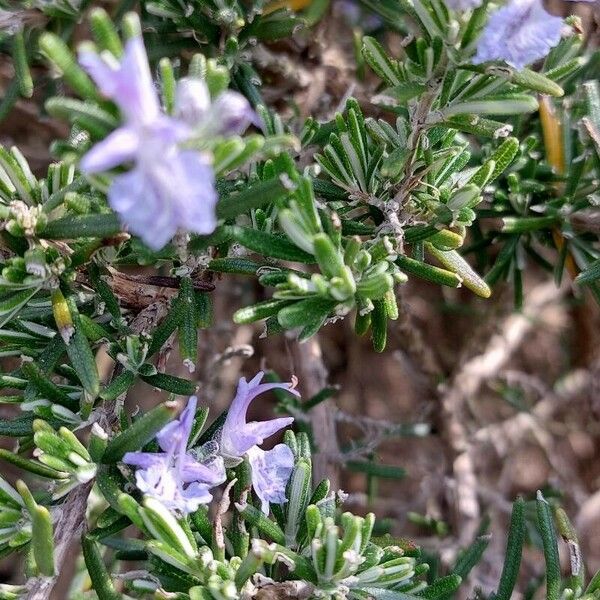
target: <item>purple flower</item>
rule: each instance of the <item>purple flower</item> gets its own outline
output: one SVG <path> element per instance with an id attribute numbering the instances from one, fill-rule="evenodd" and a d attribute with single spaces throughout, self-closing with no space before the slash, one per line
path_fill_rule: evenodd
<path id="1" fill-rule="evenodd" d="M 215 209 L 217 198 L 214 173 L 207 154 L 181 148 L 180 144 L 199 133 L 210 136 L 242 133 L 254 119 L 254 114 L 244 97 L 234 92 L 225 92 L 211 105 L 206 84 L 201 80 L 184 80 L 178 85 L 176 119 L 162 113 L 141 38 L 137 37 L 128 41 L 120 64 L 108 53 L 100 55 L 88 50 L 80 51 L 79 61 L 94 80 L 102 93 L 118 105 L 125 120 L 124 124 L 91 149 L 81 160 L 80 167 L 86 173 L 98 173 L 128 162 L 134 163 L 131 170 L 115 177 L 108 193 L 109 203 L 127 227 L 154 250 L 160 249 L 171 239 L 179 228 L 201 234 L 212 233 L 217 223 Z"/>
<path id="2" fill-rule="evenodd" d="M 197 133 L 208 137 L 218 135 L 228 136 L 242 134 L 252 123 L 259 127 L 260 123 L 257 116 L 244 96 L 236 92 L 230 91 L 223 92 L 211 103 L 209 91 L 203 79 L 187 77 L 179 81 L 177 87 L 175 112 L 176 116 L 195 129 Z"/>
<path id="3" fill-rule="evenodd" d="M 126 453 L 123 459 L 124 463 L 138 467 L 136 474 L 136 485 L 144 494 L 155 498 L 164 504 L 167 508 L 187 514 L 196 511 L 201 504 L 207 504 L 213 498 L 209 490 L 225 480 L 225 471 L 222 457 L 212 457 L 202 463 L 186 448 L 191 431 L 196 410 L 197 398 L 192 396 L 180 417 L 167 425 L 157 434 L 156 438 L 162 451 L 157 453 L 137 452 Z"/>
<path id="4" fill-rule="evenodd" d="M 208 115 L 209 119 L 214 115 L 214 121 L 217 125 L 216 132 L 222 135 L 238 135 L 242 133 L 252 124 L 260 127 L 260 122 L 257 116 L 248 103 L 245 97 L 238 93 L 228 91 L 219 95 L 215 100 Z"/>
<path id="5" fill-rule="evenodd" d="M 286 486 L 294 467 L 294 457 L 290 448 L 284 444 L 278 444 L 271 450 L 265 451 L 255 446 L 247 452 L 252 472 L 252 479 L 254 491 L 261 501 L 261 508 L 264 513 L 268 515 L 270 503 L 281 504 L 286 502 Z"/>
<path id="6" fill-rule="evenodd" d="M 285 488 L 294 466 L 294 458 L 290 449 L 284 444 L 279 444 L 269 451 L 264 451 L 258 447 L 264 440 L 292 423 L 294 419 L 290 416 L 261 422 L 247 422 L 247 411 L 252 400 L 262 393 L 274 389 L 283 389 L 299 397 L 299 393 L 295 389 L 296 382 L 261 384 L 264 373 L 260 372 L 248 383 L 244 377 L 240 379 L 236 395 L 230 407 L 220 435 L 220 451 L 227 466 L 236 466 L 246 454 L 251 465 L 253 487 L 262 504 L 262 510 L 268 514 L 270 502 L 280 504 L 285 502 Z"/>
<path id="7" fill-rule="evenodd" d="M 87 48 L 79 52 L 79 62 L 90 75 L 97 85 L 102 94 L 116 102 L 127 121 L 130 125 L 153 124 L 161 115 L 160 106 L 152 78 L 144 46 L 141 37 L 136 37 L 128 40 L 120 65 L 111 53 L 103 53 L 101 56 Z"/>
<path id="8" fill-rule="evenodd" d="M 238 464 L 246 453 L 251 449 L 263 443 L 264 440 L 292 423 L 294 419 L 290 417 L 283 417 L 261 422 L 247 422 L 247 411 L 252 400 L 262 393 L 274 389 L 283 389 L 299 397 L 299 393 L 295 389 L 296 382 L 288 383 L 275 383 L 261 384 L 264 373 L 260 372 L 248 383 L 243 376 L 239 382 L 236 395 L 231 405 L 221 432 L 220 441 L 220 451 L 228 466 Z"/>
<path id="9" fill-rule="evenodd" d="M 516 69 L 522 69 L 526 66 L 546 56 L 550 50 L 559 43 L 564 26 L 562 18 L 552 15 L 546 11 L 541 0 L 512 0 L 507 5 L 494 12 L 491 16 L 479 40 L 476 55 L 473 62 L 477 64 L 495 60 L 503 60 Z"/>
<path id="10" fill-rule="evenodd" d="M 211 100 L 208 88 L 206 84 L 202 79 L 189 77 L 180 80 L 177 85 L 176 93 L 175 116 L 179 119 L 191 125 L 199 123 L 204 119 L 211 105 Z"/>

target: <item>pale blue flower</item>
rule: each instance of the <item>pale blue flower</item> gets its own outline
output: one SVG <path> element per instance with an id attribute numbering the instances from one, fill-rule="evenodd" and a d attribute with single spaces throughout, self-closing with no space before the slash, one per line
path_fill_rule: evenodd
<path id="1" fill-rule="evenodd" d="M 560 42 L 564 27 L 563 19 L 553 15 L 545 10 L 542 0 L 511 0 L 507 5 L 499 9 L 492 14 L 479 40 L 476 55 L 472 61 L 476 64 L 498 60 L 503 60 L 511 66 L 517 69 L 522 69 L 526 66 L 546 56 L 550 50 Z M 460 3 L 471 0 L 455 0 Z"/>
<path id="2" fill-rule="evenodd" d="M 82 159 L 80 165 L 83 172 L 95 173 L 111 169 L 124 163 L 134 163 L 131 170 L 115 177 L 108 193 L 109 203 L 131 232 L 139 236 L 152 249 L 159 250 L 171 239 L 179 228 L 201 234 L 211 233 L 217 225 L 215 179 L 208 154 L 181 148 L 181 144 L 201 132 L 209 136 L 239 134 L 255 119 L 246 98 L 234 92 L 224 92 L 211 104 L 206 84 L 201 80 L 185 80 L 178 85 L 175 118 L 162 114 L 141 37 L 128 40 L 121 63 L 108 53 L 98 54 L 89 50 L 80 51 L 79 60 L 94 80 L 102 93 L 117 104 L 125 120 L 124 124 L 91 149 Z"/>
<path id="3" fill-rule="evenodd" d="M 253 488 L 256 494 L 261 501 L 261 510 L 268 515 L 270 504 L 282 504 L 286 502 L 285 490 L 294 467 L 294 457 L 290 448 L 284 444 L 278 444 L 273 449 L 265 451 L 255 446 L 247 452 L 248 457 L 252 472 L 252 478 Z"/>
<path id="4" fill-rule="evenodd" d="M 258 447 L 266 439 L 292 423 L 294 419 L 290 417 L 284 417 L 261 422 L 247 422 L 247 411 L 252 400 L 262 393 L 274 389 L 282 389 L 299 397 L 295 389 L 296 381 L 289 383 L 275 383 L 261 384 L 264 373 L 260 372 L 249 382 L 244 378 L 240 379 L 236 395 L 230 407 L 220 434 L 220 452 L 227 466 L 236 466 L 246 455 L 250 463 L 252 484 L 255 491 L 261 502 L 263 512 L 268 513 L 270 503 L 281 504 L 285 502 L 285 488 L 294 466 L 294 458 L 290 448 L 281 443 L 268 452 Z"/>
<path id="5" fill-rule="evenodd" d="M 198 136 L 228 136 L 241 134 L 252 124 L 260 126 L 259 119 L 244 96 L 236 92 L 228 91 L 219 94 L 215 100 L 211 102 L 209 91 L 203 79 L 188 77 L 179 81 L 177 85 L 175 115 L 182 120 L 194 127 L 194 133 Z"/>
<path id="6" fill-rule="evenodd" d="M 238 464 L 249 450 L 261 444 L 266 439 L 292 423 L 294 419 L 290 417 L 285 417 L 259 422 L 247 422 L 247 411 L 252 400 L 262 393 L 274 389 L 283 389 L 299 397 L 299 393 L 295 389 L 296 382 L 288 383 L 274 383 L 260 384 L 264 374 L 260 371 L 249 383 L 244 377 L 240 379 L 235 397 L 230 407 L 220 435 L 220 451 L 229 467 Z"/>
<path id="7" fill-rule="evenodd" d="M 196 410 L 197 398 L 193 395 L 178 419 L 165 426 L 156 437 L 162 452 L 153 453 L 143 452 L 128 452 L 123 458 L 124 463 L 138 467 L 136 474 L 136 485 L 141 492 L 160 501 L 168 508 L 186 514 L 193 512 L 201 505 L 209 503 L 212 498 L 210 489 L 222 483 L 226 477 L 222 457 L 214 456 L 200 463 L 187 447 L 188 441 L 190 435 Z"/>

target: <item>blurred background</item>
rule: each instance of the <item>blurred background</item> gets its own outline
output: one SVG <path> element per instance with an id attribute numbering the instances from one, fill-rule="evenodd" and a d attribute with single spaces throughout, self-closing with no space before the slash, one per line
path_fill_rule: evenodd
<path id="1" fill-rule="evenodd" d="M 458 551 L 482 530 L 492 534 L 491 544 L 465 590 L 496 586 L 502 565 L 506 527 L 513 499 L 519 494 L 531 500 L 538 489 L 559 499 L 578 530 L 587 566 L 594 572 L 600 565 L 600 309 L 585 292 L 574 293 L 568 280 L 558 287 L 532 265 L 526 280 L 524 310 L 514 313 L 512 289 L 499 285 L 490 300 L 475 299 L 468 291 L 446 289 L 412 280 L 402 289 L 400 319 L 393 324 L 386 353 L 375 354 L 369 340 L 355 337 L 350 319 L 329 324 L 318 337 L 300 346 L 290 337 L 263 337 L 262 326 L 234 326 L 231 317 L 236 309 L 264 298 L 264 290 L 241 277 L 214 279 L 215 324 L 200 335 L 201 361 L 191 376 L 173 349 L 160 355 L 167 372 L 198 379 L 200 400 L 213 408 L 213 418 L 231 402 L 238 378 L 266 368 L 285 380 L 296 374 L 305 400 L 324 390 L 313 410 L 296 415 L 300 428 L 310 422 L 320 453 L 316 468 L 348 493 L 347 508 L 359 513 L 373 510 L 382 520 L 379 533 L 411 538 L 431 556 L 432 564 L 451 565 Z M 311 30 L 301 32 L 291 41 L 256 49 L 265 83 L 265 98 L 295 123 L 307 114 L 328 119 L 347 96 L 356 95 L 366 106 L 375 84 L 355 66 L 354 41 L 359 25 L 370 27 L 351 2 L 335 2 L 328 16 Z M 7 118 L 0 123 L 0 144 L 17 145 L 40 174 L 52 159 L 48 151 L 50 142 L 67 134 L 66 128 L 40 112 L 45 90 L 37 89 L 33 100 L 19 100 Z M 598 44 L 598 5 L 552 0 L 546 6 L 556 14 L 579 13 L 590 44 Z M 543 565 L 533 529 L 522 572 L 522 597 L 530 581 L 543 575 Z M 126 399 L 132 407 L 153 407 L 163 396 L 142 383 Z M 10 63 L 0 58 L 0 94 L 5 90 L 13 75 Z M 8 581 L 21 573 L 14 563 L 0 563 L 0 580 Z M 254 408 L 256 417 L 264 417 L 278 405 L 267 396 Z M 391 35 L 385 42 L 392 48 L 401 41 Z M 65 598 L 67 580 L 56 597 Z M 1 406 L 2 417 L 12 410 Z M 6 361 L 0 370 L 14 368 Z"/>

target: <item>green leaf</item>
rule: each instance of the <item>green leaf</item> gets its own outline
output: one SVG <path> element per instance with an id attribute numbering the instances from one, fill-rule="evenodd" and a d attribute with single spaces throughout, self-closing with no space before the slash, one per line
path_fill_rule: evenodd
<path id="1" fill-rule="evenodd" d="M 313 236 L 314 253 L 322 273 L 328 278 L 344 276 L 342 274 L 345 268 L 343 258 L 340 253 L 336 248 L 328 235 L 321 233 Z"/>
<path id="2" fill-rule="evenodd" d="M 453 116 L 447 117 L 443 119 L 442 124 L 460 131 L 484 137 L 493 138 L 497 138 L 506 137 L 513 129 L 504 123 L 485 118 L 475 114 L 459 114 Z"/>
<path id="3" fill-rule="evenodd" d="M 286 300 L 271 299 L 256 304 L 252 306 L 243 308 L 236 311 L 233 316 L 233 321 L 238 324 L 246 324 L 271 317 L 276 314 L 285 307 L 290 305 L 292 301 Z"/>
<path id="4" fill-rule="evenodd" d="M 222 198 L 218 203 L 216 208 L 217 216 L 221 219 L 232 219 L 239 215 L 248 213 L 252 209 L 258 208 L 268 204 L 275 203 L 289 192 L 279 178 L 274 178 L 268 180 L 255 183 L 246 188 L 242 191 Z"/>
<path id="5" fill-rule="evenodd" d="M 20 89 L 18 80 L 15 78 L 5 89 L 4 95 L 0 101 L 0 121 L 4 120 L 6 117 L 12 110 L 19 98 Z"/>
<path id="6" fill-rule="evenodd" d="M 419 261 L 410 258 L 406 256 L 399 256 L 396 263 L 402 271 L 432 282 L 456 288 L 460 287 L 462 280 L 457 274 L 451 271 L 444 269 Z"/>
<path id="7" fill-rule="evenodd" d="M 385 177 L 395 178 L 401 174 L 411 153 L 408 148 L 400 147 L 393 150 L 388 156 L 384 158 L 381 164 L 380 171 L 382 176 Z"/>
<path id="8" fill-rule="evenodd" d="M 513 94 L 509 96 L 492 98 L 489 97 L 476 100 L 461 102 L 450 105 L 442 110 L 442 116 L 447 117 L 464 114 L 487 115 L 516 115 L 535 112 L 538 108 L 538 102 L 534 97 L 524 94 Z"/>
<path id="9" fill-rule="evenodd" d="M 170 115 L 173 114 L 175 105 L 176 83 L 175 75 L 172 61 L 168 58 L 164 57 L 159 62 L 158 66 L 160 75 L 161 95 L 165 112 Z"/>
<path id="10" fill-rule="evenodd" d="M 88 341 L 94 343 L 104 340 L 111 340 L 113 335 L 104 327 L 101 324 L 84 314 L 79 315 L 79 322 L 82 332 Z"/>
<path id="11" fill-rule="evenodd" d="M 488 183 L 493 181 L 509 167 L 516 157 L 519 151 L 519 140 L 513 137 L 509 137 L 495 150 L 489 158 L 490 161 L 494 161 L 495 167 L 489 180 Z"/>
<path id="12" fill-rule="evenodd" d="M 286 329 L 293 329 L 299 327 L 304 327 L 308 321 L 328 316 L 334 309 L 337 304 L 336 301 L 317 296 L 313 296 L 304 300 L 301 300 L 283 308 L 278 312 L 277 317 L 279 324 Z"/>
<path id="13" fill-rule="evenodd" d="M 43 506 L 36 505 L 32 513 L 32 544 L 35 561 L 38 568 L 43 575 L 49 576 L 53 576 L 55 572 L 53 530 L 51 518 L 49 511 Z"/>
<path id="14" fill-rule="evenodd" d="M 106 512 L 110 511 L 112 515 L 115 514 L 114 520 L 108 524 L 103 523 L 102 527 L 99 526 L 88 533 L 88 536 L 92 539 L 96 541 L 102 540 L 106 537 L 114 535 L 118 533 L 130 525 L 131 525 L 131 521 L 127 516 L 123 516 L 117 513 L 110 507 L 109 507 Z M 143 557 L 142 560 L 146 558 L 147 557 Z"/>
<path id="15" fill-rule="evenodd" d="M 278 12 L 259 19 L 254 20 L 254 26 L 248 28 L 248 34 L 253 36 L 260 40 L 270 41 L 274 41 L 285 38 L 290 38 L 293 32 L 302 26 L 303 22 L 294 15 L 289 16 L 289 13 L 284 13 Z"/>
<path id="16" fill-rule="evenodd" d="M 585 595 L 594 593 L 600 590 L 600 569 L 592 578 L 589 583 L 585 591 Z"/>
<path id="17" fill-rule="evenodd" d="M 121 318 L 121 313 L 119 305 L 119 301 L 115 295 L 112 289 L 104 279 L 100 275 L 98 268 L 92 264 L 88 270 L 93 286 L 94 291 L 99 295 L 108 311 L 113 318 L 117 320 Z"/>
<path id="18" fill-rule="evenodd" d="M 260 263 L 244 258 L 229 257 L 225 258 L 219 258 L 211 260 L 207 268 L 211 271 L 223 273 L 249 275 L 255 275 L 258 269 L 264 266 L 264 263 Z"/>
<path id="19" fill-rule="evenodd" d="M 37 447 L 45 453 L 49 455 L 65 461 L 68 466 L 70 456 L 72 451 L 69 445 L 53 431 L 46 429 L 44 423 L 44 429 L 39 428 L 40 421 L 36 421 L 34 424 L 34 441 Z"/>
<path id="20" fill-rule="evenodd" d="M 438 579 L 429 585 L 422 591 L 418 593 L 419 597 L 429 600 L 440 600 L 445 597 L 454 593 L 460 585 L 462 578 L 454 573 Z"/>
<path id="21" fill-rule="evenodd" d="M 468 182 L 475 185 L 481 189 L 490 182 L 490 180 L 495 169 L 496 165 L 494 160 L 488 160 L 478 169 L 475 172 Z"/>
<path id="22" fill-rule="evenodd" d="M 558 549 L 557 538 L 553 523 L 551 507 L 544 497 L 538 490 L 536 503 L 538 526 L 543 545 L 546 568 L 546 600 L 559 600 L 561 592 L 561 582 L 560 563 Z"/>
<path id="23" fill-rule="evenodd" d="M 466 287 L 478 295 L 484 298 L 489 298 L 491 294 L 491 290 L 485 281 L 477 274 L 460 254 L 454 250 L 445 252 L 439 250 L 434 246 L 428 242 L 425 243 L 428 252 L 436 258 L 444 267 L 458 275 Z"/>
<path id="24" fill-rule="evenodd" d="M 170 311 L 160 324 L 155 328 L 148 350 L 147 356 L 150 357 L 160 350 L 177 328 L 182 320 L 187 307 L 185 303 L 180 300 L 180 295 L 171 302 Z"/>
<path id="25" fill-rule="evenodd" d="M 564 94 L 562 87 L 544 75 L 526 68 L 522 69 L 507 69 L 490 67 L 485 71 L 491 74 L 504 77 L 513 83 L 530 90 L 544 94 L 561 98 Z"/>
<path id="26" fill-rule="evenodd" d="M 190 372 L 194 371 L 197 360 L 198 342 L 198 331 L 196 325 L 196 310 L 193 283 L 189 277 L 181 279 L 181 286 L 179 300 L 183 305 L 182 317 L 179 323 L 179 345 L 180 355 Z"/>
<path id="27" fill-rule="evenodd" d="M 535 217 L 504 217 L 503 219 L 502 232 L 514 234 L 517 233 L 527 233 L 543 229 L 548 229 L 558 224 L 560 220 L 558 216 L 548 215 L 549 216 Z"/>
<path id="28" fill-rule="evenodd" d="M 214 319 L 213 310 L 213 305 L 211 296 L 207 293 L 200 292 L 195 290 L 194 293 L 195 306 L 196 322 L 197 328 L 204 329 L 211 327 Z"/>
<path id="29" fill-rule="evenodd" d="M 122 595 L 115 590 L 110 576 L 102 559 L 97 543 L 91 537 L 84 535 L 81 540 L 83 555 L 87 570 L 91 580 L 93 589 L 99 600 L 117 600 L 122 598 Z"/>
<path id="30" fill-rule="evenodd" d="M 187 559 L 193 559 L 196 553 L 190 540 L 181 526 L 171 512 L 156 499 L 146 496 L 143 501 L 143 508 L 139 510 L 143 520 L 147 528 L 156 539 L 167 544 L 176 552 Z"/>
<path id="31" fill-rule="evenodd" d="M 374 307 L 371 313 L 371 330 L 373 347 L 375 351 L 380 353 L 384 351 L 387 345 L 387 325 L 388 319 L 385 301 L 379 299 L 373 300 Z"/>
<path id="32" fill-rule="evenodd" d="M 114 438 L 109 441 L 102 460 L 103 463 L 113 463 L 119 461 L 126 452 L 139 450 L 147 443 L 152 440 L 161 429 L 174 418 L 179 409 L 179 405 L 175 402 L 166 402 L 151 410 L 135 421 L 124 431 Z"/>
<path id="33" fill-rule="evenodd" d="M 236 507 L 242 517 L 249 525 L 257 527 L 261 533 L 274 542 L 281 544 L 285 544 L 285 535 L 282 529 L 272 520 L 267 517 L 262 511 L 247 503 L 242 504 L 244 505 L 237 504 Z"/>
<path id="34" fill-rule="evenodd" d="M 86 99 L 97 100 L 99 96 L 96 87 L 83 69 L 78 66 L 76 58 L 61 38 L 53 33 L 46 32 L 42 34 L 39 40 L 39 48 L 56 66 L 62 73 L 65 80 L 76 93 Z"/>
<path id="35" fill-rule="evenodd" d="M 52 479 L 60 479 L 66 476 L 65 474 L 55 470 L 40 463 L 26 458 L 20 455 L 5 449 L 0 449 L 0 459 L 3 459 L 19 468 L 30 472 L 41 477 Z"/>
<path id="36" fill-rule="evenodd" d="M 525 537 L 525 520 L 524 516 L 525 504 L 522 498 L 518 498 L 513 505 L 505 555 L 505 560 L 498 588 L 495 596 L 495 600 L 510 600 L 518 577 L 521 561 L 523 545 Z"/>
<path id="37" fill-rule="evenodd" d="M 92 214 L 77 216 L 68 216 L 49 222 L 42 230 L 39 234 L 41 238 L 50 239 L 78 239 L 84 237 L 97 237 L 104 238 L 113 236 L 117 234 L 122 230 L 117 215 L 111 213 L 109 214 Z"/>
<path id="38" fill-rule="evenodd" d="M 21 309 L 37 292 L 38 288 L 22 290 L 0 297 L 0 327 L 2 327 L 12 320 L 17 315 Z"/>
<path id="39" fill-rule="evenodd" d="M 594 282 L 600 278 L 600 259 L 598 259 L 586 267 L 586 268 L 583 272 L 579 274 L 575 280 L 576 283 L 581 284 L 589 284 Z"/>
<path id="40" fill-rule="evenodd" d="M 475 566 L 479 563 L 491 539 L 491 535 L 484 535 L 476 538 L 472 544 L 460 554 L 454 566 L 453 573 L 457 574 L 464 580 Z"/>
<path id="41" fill-rule="evenodd" d="M 397 86 L 402 83 L 398 71 L 398 66 L 392 60 L 378 41 L 374 38 L 367 36 L 363 38 L 362 54 L 366 62 L 377 75 L 391 86 Z"/>
<path id="42" fill-rule="evenodd" d="M 234 581 L 237 588 L 241 589 L 248 580 L 256 573 L 260 572 L 263 565 L 263 561 L 252 549 L 244 558 L 236 572 Z M 208 600 L 208 595 L 203 588 L 193 588 L 189 590 L 190 596 L 190 600 Z"/>
<path id="43" fill-rule="evenodd" d="M 439 38 L 443 37 L 443 33 L 432 16 L 429 10 L 429 3 L 423 0 L 412 0 L 413 7 L 415 12 L 418 16 L 418 19 L 421 23 L 424 29 L 429 35 L 433 39 L 437 37 Z"/>
<path id="44" fill-rule="evenodd" d="M 102 138 L 118 126 L 118 120 L 110 113 L 100 108 L 97 104 L 84 102 L 73 98 L 61 97 L 54 97 L 47 100 L 44 106 L 49 114 L 55 118 L 65 120 L 72 124 L 78 125 L 88 130 L 93 138 Z"/>
<path id="45" fill-rule="evenodd" d="M 123 52 L 123 48 L 116 29 L 108 13 L 103 8 L 95 7 L 90 11 L 89 16 L 90 27 L 96 44 L 101 51 L 108 50 L 114 57 L 119 58 Z"/>
<path id="46" fill-rule="evenodd" d="M 210 541 L 212 538 L 213 525 L 209 515 L 208 508 L 202 504 L 195 512 L 190 515 L 191 522 L 194 528 L 202 537 L 206 541 Z"/>
<path id="47" fill-rule="evenodd" d="M 568 78 L 586 64 L 587 60 L 585 56 L 578 56 L 545 72 L 544 75 L 549 79 L 553 81 L 559 81 Z"/>
<path id="48" fill-rule="evenodd" d="M 443 229 L 429 238 L 429 241 L 435 245 L 438 249 L 443 250 L 456 249 L 462 246 L 464 238 L 459 234 L 449 230 Z"/>
<path id="49" fill-rule="evenodd" d="M 316 262 L 315 258 L 310 254 L 302 250 L 290 242 L 283 236 L 243 227 L 232 227 L 232 235 L 237 242 L 255 252 L 269 257 L 296 262 L 307 263 L 311 264 Z"/>
<path id="50" fill-rule="evenodd" d="M 285 534 L 286 546 L 290 547 L 296 544 L 297 534 L 304 519 L 305 512 L 310 498 L 312 469 L 309 461 L 301 458 L 297 460 L 296 464 L 288 483 L 286 494 L 288 501 L 285 505 L 286 516 L 285 529 Z"/>
<path id="51" fill-rule="evenodd" d="M 470 44 L 474 42 L 488 18 L 487 6 L 483 5 L 474 9 L 469 20 L 466 28 L 462 36 L 461 43 L 461 48 L 466 48 L 470 46 Z"/>
<path id="52" fill-rule="evenodd" d="M 33 82 L 28 62 L 26 44 L 23 29 L 20 29 L 13 34 L 13 43 L 12 52 L 13 64 L 15 72 L 15 76 L 18 83 L 20 93 L 23 97 L 30 98 L 33 94 Z"/>
<path id="53" fill-rule="evenodd" d="M 68 307 L 73 323 L 74 331 L 69 340 L 63 333 L 63 340 L 65 338 L 66 350 L 72 365 L 80 380 L 82 385 L 91 398 L 95 399 L 99 393 L 100 384 L 98 371 L 95 358 L 89 343 L 83 331 L 83 329 L 75 301 L 71 296 L 67 300 Z M 57 320 L 57 327 L 62 327 Z"/>
<path id="54" fill-rule="evenodd" d="M 110 401 L 114 400 L 126 392 L 135 380 L 135 374 L 131 371 L 125 371 L 110 382 L 110 384 L 104 388 L 100 394 L 100 397 L 104 400 Z"/>
<path id="55" fill-rule="evenodd" d="M 369 587 L 360 588 L 360 590 L 366 593 L 368 598 L 372 598 L 375 600 L 416 600 L 420 597 L 414 595 L 385 588 Z"/>
<path id="56" fill-rule="evenodd" d="M 380 93 L 385 97 L 390 96 L 400 104 L 404 104 L 408 101 L 423 94 L 426 90 L 426 86 L 419 83 L 409 82 L 405 82 L 401 84 L 384 90 Z"/>
<path id="57" fill-rule="evenodd" d="M 33 433 L 33 427 L 34 415 L 31 414 L 27 414 L 11 420 L 5 419 L 0 419 L 0 436 L 13 437 L 25 437 Z"/>
<path id="58" fill-rule="evenodd" d="M 188 396 L 193 395 L 197 390 L 197 385 L 191 381 L 181 378 L 163 373 L 155 373 L 157 374 L 147 376 L 145 375 L 140 375 L 140 378 L 146 383 L 156 388 L 165 390 L 177 395 Z"/>
<path id="59" fill-rule="evenodd" d="M 21 367 L 21 371 L 27 378 L 30 384 L 37 393 L 37 395 L 74 411 L 78 408 L 79 402 L 73 399 L 65 392 L 56 385 L 46 374 L 42 372 L 37 363 L 25 360 Z"/>

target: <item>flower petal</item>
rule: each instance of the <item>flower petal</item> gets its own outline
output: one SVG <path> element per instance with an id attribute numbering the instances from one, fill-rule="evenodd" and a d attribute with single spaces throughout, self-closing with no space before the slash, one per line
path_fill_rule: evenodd
<path id="1" fill-rule="evenodd" d="M 221 434 L 221 450 L 224 456 L 231 457 L 241 457 L 253 446 L 261 443 L 267 437 L 293 422 L 293 418 L 282 418 L 260 423 L 246 423 L 248 406 L 254 398 L 267 391 L 274 389 L 282 389 L 299 397 L 298 391 L 294 389 L 296 383 L 276 383 L 260 384 L 263 375 L 262 371 L 249 382 L 244 378 L 240 379 L 236 395 L 229 409 Z"/>
<path id="2" fill-rule="evenodd" d="M 179 226 L 183 229 L 200 234 L 208 234 L 213 232 L 217 226 L 216 207 L 218 197 L 215 187 L 214 171 L 201 154 L 190 151 L 178 152 L 177 161 L 177 173 L 174 179 L 179 183 L 176 191 L 177 209 L 179 216 Z"/>
<path id="3" fill-rule="evenodd" d="M 111 64 L 104 58 L 88 50 L 82 51 L 79 55 L 79 62 L 95 81 L 103 94 L 113 100 L 119 107 L 130 123 L 150 123 L 160 115 L 160 106 L 152 78 L 144 45 L 141 37 L 134 37 L 127 42 L 121 64 Z"/>
<path id="4" fill-rule="evenodd" d="M 129 172 L 115 178 L 108 194 L 109 204 L 119 215 L 124 224 L 135 234 L 140 236 L 143 241 L 153 250 L 159 250 L 168 243 L 177 231 L 178 223 L 178 216 L 175 208 L 169 197 L 170 190 L 165 190 L 163 185 L 156 181 L 152 173 L 141 167 L 137 167 Z"/>
<path id="5" fill-rule="evenodd" d="M 118 96 L 114 97 L 115 101 L 131 121 L 150 122 L 160 114 L 160 107 L 143 42 L 141 37 L 133 37 L 126 44 L 122 62 L 120 67 Z"/>
<path id="6" fill-rule="evenodd" d="M 196 411 L 197 401 L 197 396 L 191 396 L 186 406 L 177 419 L 170 422 L 157 433 L 156 438 L 162 450 L 166 452 L 173 451 L 178 453 L 185 454 Z"/>
<path id="7" fill-rule="evenodd" d="M 210 487 L 205 484 L 195 482 L 190 484 L 188 487 L 181 492 L 182 500 L 180 507 L 181 512 L 185 514 L 189 514 L 196 511 L 200 505 L 207 505 L 212 499 L 212 495 L 210 492 Z"/>
<path id="8" fill-rule="evenodd" d="M 134 159 L 139 148 L 139 138 L 135 129 L 125 126 L 117 129 L 111 133 L 103 140 L 97 144 L 83 156 L 80 163 L 80 167 L 83 172 L 90 173 L 94 173 L 105 171 L 123 163 Z"/>
<path id="9" fill-rule="evenodd" d="M 86 70 L 98 87 L 101 93 L 105 96 L 112 99 L 115 97 L 117 86 L 119 65 L 115 62 L 111 64 L 101 56 L 95 52 L 90 50 L 83 50 L 78 53 L 78 60 L 81 66 Z"/>
<path id="10" fill-rule="evenodd" d="M 124 455 L 122 461 L 124 463 L 144 469 L 148 469 L 154 467 L 159 467 L 167 463 L 167 454 L 163 453 L 135 452 L 129 452 Z"/>
<path id="11" fill-rule="evenodd" d="M 284 444 L 280 444 L 268 451 L 264 451 L 257 447 L 252 448 L 248 453 L 249 460 L 252 471 L 252 481 L 254 490 L 261 501 L 261 507 L 264 513 L 268 515 L 270 503 L 281 504 L 286 503 L 286 486 L 294 467 L 294 457 L 290 448 Z"/>
<path id="12" fill-rule="evenodd" d="M 516 69 L 520 69 L 546 56 L 551 48 L 559 43 L 563 26 L 563 20 L 559 17 L 553 16 L 545 10 L 541 0 L 513 0 L 492 14 L 478 42 L 477 53 L 473 60 L 475 64 L 496 60 L 503 60 Z"/>
<path id="13" fill-rule="evenodd" d="M 260 121 L 257 115 L 245 97 L 237 92 L 229 91 L 225 91 L 217 97 L 210 109 L 208 116 L 208 124 L 214 123 L 218 133 L 222 135 L 238 135 L 243 133 L 251 124 L 260 125 Z"/>
<path id="14" fill-rule="evenodd" d="M 287 427 L 293 423 L 294 419 L 293 417 L 282 417 L 266 421 L 258 422 L 250 422 L 245 425 L 245 437 L 254 440 L 256 445 L 262 444 L 265 440 L 279 431 Z"/>
<path id="15" fill-rule="evenodd" d="M 191 77 L 180 79 L 177 84 L 175 102 L 175 116 L 191 127 L 198 125 L 203 119 L 210 107 L 211 101 L 208 87 L 203 79 Z"/>
<path id="16" fill-rule="evenodd" d="M 180 469 L 180 474 L 182 481 L 186 483 L 193 482 L 200 482 L 205 483 L 213 487 L 219 485 L 225 481 L 226 476 L 223 459 L 219 457 L 210 462 L 205 463 L 201 463 L 193 458 L 190 454 L 186 454 L 183 459 Z"/>

